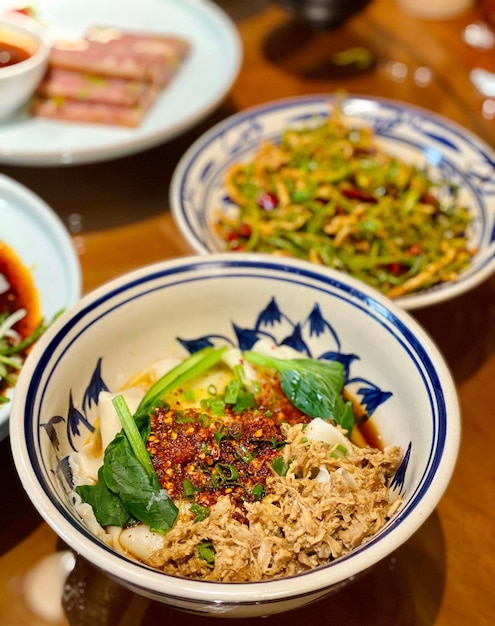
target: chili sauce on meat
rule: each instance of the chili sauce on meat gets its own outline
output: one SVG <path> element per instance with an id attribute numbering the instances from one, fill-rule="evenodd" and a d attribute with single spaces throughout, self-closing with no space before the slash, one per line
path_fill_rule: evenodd
<path id="1" fill-rule="evenodd" d="M 152 413 L 150 419 L 151 432 L 147 442 L 147 448 L 161 484 L 173 500 L 186 499 L 202 507 L 210 508 L 223 496 L 228 495 L 235 508 L 234 518 L 244 522 L 244 503 L 259 500 L 265 495 L 266 480 L 273 475 L 272 462 L 278 457 L 285 442 L 281 427 L 283 423 L 291 425 L 308 423 L 312 420 L 295 407 L 284 395 L 278 377 L 265 374 L 260 381 L 253 405 L 237 413 L 228 405 L 224 406 L 221 415 L 194 407 L 183 408 L 182 389 L 178 391 L 177 402 L 158 408 Z M 368 445 L 366 430 L 355 434 L 362 445 Z M 374 448 L 380 446 L 372 432 Z"/>

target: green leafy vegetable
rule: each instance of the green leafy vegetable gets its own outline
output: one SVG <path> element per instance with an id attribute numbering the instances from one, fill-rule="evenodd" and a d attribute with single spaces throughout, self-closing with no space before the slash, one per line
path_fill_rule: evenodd
<path id="1" fill-rule="evenodd" d="M 184 494 L 186 498 L 192 498 L 194 495 L 199 489 L 198 487 L 194 486 L 192 482 L 188 479 L 184 479 L 183 482 L 183 486 Z"/>
<path id="2" fill-rule="evenodd" d="M 148 525 L 155 531 L 165 531 L 170 529 L 174 523 L 178 513 L 178 509 L 167 493 L 162 487 L 155 472 L 149 473 L 148 468 L 141 463 L 136 456 L 125 434 L 120 432 L 106 448 L 102 475 L 108 488 L 119 496 L 126 511 L 136 519 Z"/>
<path id="3" fill-rule="evenodd" d="M 94 485 L 83 485 L 77 486 L 75 490 L 84 502 L 91 504 L 97 520 L 101 526 L 118 526 L 122 527 L 131 525 L 137 521 L 133 518 L 129 514 L 124 507 L 122 501 L 119 496 L 109 490 L 103 477 L 103 466 L 99 469 L 98 476 L 98 482 Z"/>
<path id="4" fill-rule="evenodd" d="M 344 372 L 342 364 L 336 361 L 321 361 L 309 359 L 281 359 L 249 351 L 243 354 L 247 361 L 257 365 L 275 369 L 280 375 L 281 386 L 288 399 L 303 413 L 314 418 L 318 417 L 328 420 L 332 420 L 350 433 L 354 424 L 354 416 L 351 403 L 344 400 L 342 396 L 344 381 Z"/>

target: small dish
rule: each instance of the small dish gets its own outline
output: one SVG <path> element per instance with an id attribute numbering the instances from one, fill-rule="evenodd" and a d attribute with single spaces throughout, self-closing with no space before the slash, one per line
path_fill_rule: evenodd
<path id="1" fill-rule="evenodd" d="M 397 298 L 396 302 L 406 310 L 429 306 L 455 297 L 473 288 L 495 272 L 495 206 L 493 180 L 494 154 L 490 147 L 468 131 L 448 120 L 417 107 L 389 100 L 355 96 L 350 96 L 338 101 L 344 114 L 352 123 L 371 128 L 383 148 L 407 161 L 425 163 L 433 170 L 442 174 L 442 178 L 457 184 L 462 191 L 462 200 L 471 212 L 470 246 L 477 250 L 468 268 L 454 281 L 445 282 L 434 287 Z M 190 147 L 178 164 L 171 183 L 170 202 L 174 218 L 183 235 L 194 251 L 200 254 L 214 253 L 225 250 L 224 242 L 214 233 L 213 222 L 215 212 L 220 210 L 226 213 L 232 209 L 223 184 L 225 174 L 232 164 L 252 159 L 262 141 L 276 142 L 285 129 L 305 124 L 316 116 L 325 117 L 329 114 L 329 104 L 338 102 L 335 93 L 284 99 L 258 106 L 230 117 L 209 130 Z"/>
<path id="2" fill-rule="evenodd" d="M 139 3 L 129 0 L 73 0 L 69 3 L 40 0 L 36 3 L 34 16 L 49 41 L 78 38 L 90 27 L 98 24 L 118 27 L 123 29 L 175 34 L 189 41 L 192 49 L 181 71 L 163 92 L 138 128 L 130 129 L 95 124 L 63 122 L 33 117 L 23 109 L 7 123 L 0 124 L 0 163 L 21 166 L 54 166 L 92 163 L 126 156 L 148 149 L 179 135 L 201 120 L 221 102 L 237 75 L 242 57 L 240 38 L 234 24 L 218 6 L 209 0 L 143 0 Z M 0 0 L 0 14 L 10 9 L 12 4 L 10 0 Z"/>
<path id="3" fill-rule="evenodd" d="M 0 121 L 4 121 L 14 114 L 29 100 L 41 81 L 47 69 L 49 53 L 49 46 L 41 34 L 18 23 L 6 20 L 0 20 L 0 52 L 6 59 L 0 65 Z"/>
<path id="4" fill-rule="evenodd" d="M 81 274 L 78 258 L 68 232 L 59 218 L 43 200 L 21 184 L 5 176 L 0 174 L 0 218 L 1 228 L 0 239 L 9 246 L 32 275 L 40 301 L 41 314 L 45 320 L 50 320 L 57 313 L 68 308 L 78 300 L 81 294 Z M 15 388 L 8 391 L 11 402 L 0 405 L 0 440 L 7 436 L 9 427 L 9 417 Z"/>

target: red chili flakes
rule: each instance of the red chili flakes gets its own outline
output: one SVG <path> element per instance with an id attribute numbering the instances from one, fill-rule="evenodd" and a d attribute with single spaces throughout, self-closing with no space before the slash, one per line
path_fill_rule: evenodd
<path id="1" fill-rule="evenodd" d="M 263 380 L 262 392 L 257 399 L 258 407 L 236 414 L 228 405 L 222 417 L 207 413 L 198 408 L 181 410 L 169 407 L 156 409 L 150 418 L 151 432 L 147 442 L 147 448 L 161 484 L 175 500 L 186 497 L 202 506 L 211 507 L 221 496 L 229 495 L 237 510 L 237 518 L 242 521 L 244 517 L 243 502 L 257 499 L 261 484 L 264 490 L 267 479 L 273 474 L 271 464 L 274 458 L 280 455 L 280 449 L 284 444 L 281 428 L 281 422 L 294 423 L 308 421 L 285 397 L 275 379 Z"/>

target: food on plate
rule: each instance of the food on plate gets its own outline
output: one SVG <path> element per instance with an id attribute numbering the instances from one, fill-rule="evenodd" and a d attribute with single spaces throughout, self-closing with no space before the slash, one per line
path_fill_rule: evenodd
<path id="1" fill-rule="evenodd" d="M 51 56 L 51 66 L 95 74 L 99 76 L 121 77 L 133 80 L 144 80 L 162 88 L 166 86 L 174 76 L 191 48 L 185 39 L 172 35 L 125 31 L 117 28 L 101 26 L 95 26 L 88 29 L 82 41 L 66 42 L 59 42 L 52 47 Z"/>
<path id="2" fill-rule="evenodd" d="M 166 359 L 137 376 L 120 393 L 100 392 L 98 423 L 82 449 L 70 456 L 77 510 L 91 531 L 114 548 L 168 574 L 227 582 L 263 580 L 305 572 L 346 554 L 375 535 L 401 506 L 402 497 L 389 485 L 403 458 L 399 446 L 383 446 L 366 417 L 346 394 L 344 368 L 340 362 L 309 359 L 288 347 L 280 349 L 261 339 L 246 353 L 236 348 L 207 346 L 183 360 Z"/>
<path id="3" fill-rule="evenodd" d="M 456 185 L 435 175 L 425 166 L 416 165 L 385 151 L 371 128 L 352 125 L 337 106 L 327 118 L 318 118 L 302 127 L 287 128 L 278 142 L 265 141 L 251 160 L 232 164 L 225 177 L 224 187 L 231 205 L 215 214 L 213 227 L 230 251 L 252 251 L 296 257 L 341 270 L 371 285 L 393 299 L 426 289 L 446 281 L 455 281 L 460 272 L 468 267 L 475 250 L 470 244 L 471 211 L 459 201 L 459 190 Z"/>
<path id="4" fill-rule="evenodd" d="M 15 381 L 30 347 L 44 331 L 45 327 L 41 319 L 38 294 L 31 274 L 11 248 L 6 244 L 0 241 L 0 405 L 10 401 L 6 394 L 8 389 L 15 385 Z"/>
<path id="5" fill-rule="evenodd" d="M 35 115 L 77 122 L 88 122 L 133 127 L 138 126 L 163 89 L 168 86 L 180 69 L 190 51 L 190 43 L 178 36 L 143 32 L 132 32 L 105 26 L 94 26 L 89 28 L 81 40 L 57 42 L 52 46 L 48 71 L 38 90 L 31 109 Z"/>

